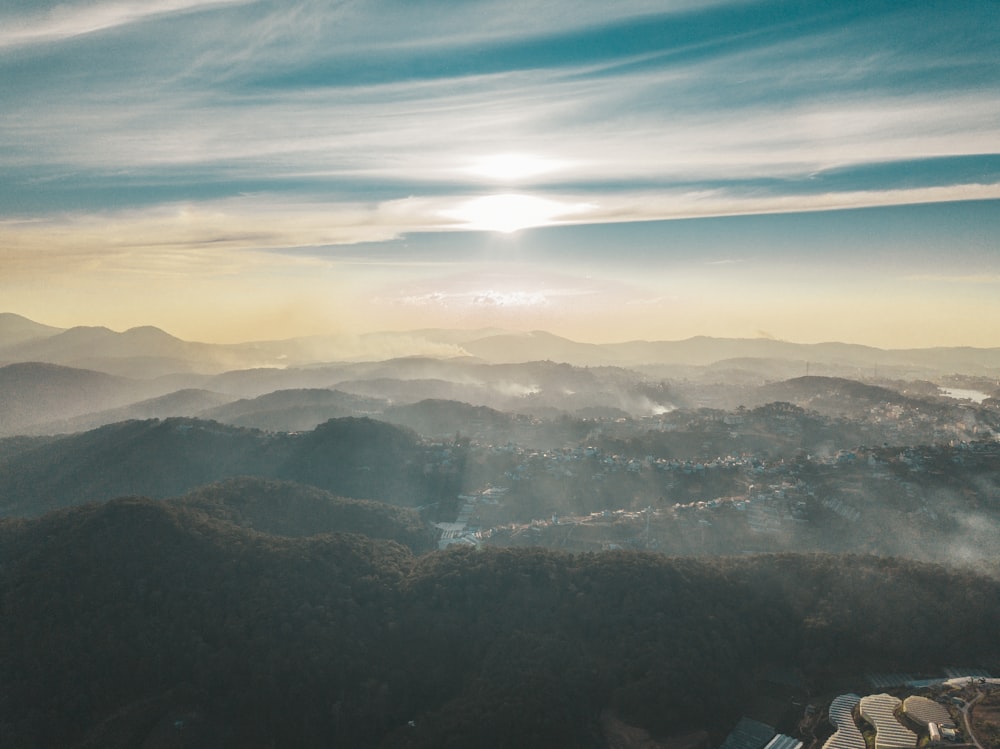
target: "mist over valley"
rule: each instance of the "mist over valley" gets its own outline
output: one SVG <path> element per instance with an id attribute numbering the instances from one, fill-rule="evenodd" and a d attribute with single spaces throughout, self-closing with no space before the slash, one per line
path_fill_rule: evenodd
<path id="1" fill-rule="evenodd" d="M 741 714 L 794 734 L 808 729 L 788 722 L 790 705 L 840 682 L 861 690 L 872 671 L 932 674 L 957 662 L 994 668 L 1000 524 L 1000 351 L 987 349 L 888 351 L 852 346 L 727 339 L 597 346 L 560 339 L 551 358 L 533 358 L 555 339 L 545 334 L 426 331 L 408 336 L 410 350 L 384 360 L 290 359 L 296 341 L 224 347 L 190 344 L 160 331 L 63 331 L 5 314 L 0 345 L 0 502 L 3 594 L 18 613 L 1 651 L 10 682 L 2 726 L 13 745 L 144 746 L 180 730 L 194 745 L 265 746 L 274 737 L 306 747 L 336 738 L 358 746 L 441 746 L 452 733 L 489 746 L 497 736 L 533 734 L 542 745 L 618 746 L 622 736 L 690 736 L 694 746 L 717 746 Z M 107 653 L 106 677 L 75 654 L 98 629 L 124 644 Z M 67 623 L 42 654 L 26 637 L 43 617 Z M 288 692 L 290 679 L 335 706 L 332 712 Z M 863 587 L 829 586 L 846 568 L 867 580 Z M 665 592 L 666 579 L 693 580 L 701 592 Z M 382 656 L 357 659 L 335 653 L 347 643 Z M 719 600 L 734 606 L 731 624 L 716 625 Z M 57 718 L 26 703 L 73 705 Z M 873 587 L 890 608 L 865 614 Z M 92 684 L 88 697 L 63 694 L 78 679 Z M 752 696 L 763 684 L 776 694 L 769 707 Z M 918 606 L 924 627 L 897 624 Z M 444 356 L 428 356 L 430 344 L 456 346 Z M 831 607 L 850 613 L 854 623 L 829 619 Z M 931 644 L 930 632 L 966 632 Z M 906 631 L 913 644 L 884 649 Z M 711 647 L 677 644 L 710 635 Z M 239 351 L 247 367 L 225 370 Z M 254 610 L 221 601 L 258 600 Z M 633 591 L 623 600 L 607 598 L 612 589 Z M 64 584 L 88 593 L 67 600 Z M 467 725 L 470 709 L 489 716 Z M 617 643 L 603 657 L 596 641 Z M 451 627 L 465 631 L 456 650 Z"/>
<path id="2" fill-rule="evenodd" d="M 17 0 L 0 8 L 0 749 L 1000 749 L 1000 20 L 996 0 L 903 3 L 878 0 L 591 0 L 325 3 L 302 0 Z"/>

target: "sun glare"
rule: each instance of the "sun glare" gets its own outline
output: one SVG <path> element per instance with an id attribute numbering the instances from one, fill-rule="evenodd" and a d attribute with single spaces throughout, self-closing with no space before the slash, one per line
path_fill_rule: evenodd
<path id="1" fill-rule="evenodd" d="M 574 214 L 582 213 L 592 207 L 587 204 L 571 204 L 520 194 L 494 194 L 473 199 L 460 204 L 455 209 L 443 212 L 446 217 L 459 221 L 463 229 L 495 231 L 503 233 L 512 233 L 524 228 L 544 226 L 556 223 L 558 219 Z"/>

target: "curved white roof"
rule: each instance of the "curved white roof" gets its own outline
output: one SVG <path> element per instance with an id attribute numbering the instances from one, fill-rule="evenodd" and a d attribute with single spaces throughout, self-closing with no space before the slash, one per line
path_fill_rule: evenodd
<path id="1" fill-rule="evenodd" d="M 909 749 L 916 746 L 917 740 L 917 735 L 902 725 L 894 715 L 894 711 L 901 705 L 901 701 L 897 698 L 887 694 L 881 694 L 863 697 L 860 702 L 860 714 L 876 728 L 875 749 Z"/>
<path id="2" fill-rule="evenodd" d="M 793 737 L 782 734 L 777 734 L 763 749 L 801 749 L 803 742 Z"/>
<path id="3" fill-rule="evenodd" d="M 837 728 L 836 732 L 825 742 L 822 749 L 866 749 L 866 744 L 864 738 L 854 721 L 852 711 L 859 703 L 861 698 L 856 694 L 851 693 L 839 696 L 833 700 L 829 708 L 829 719 Z"/>

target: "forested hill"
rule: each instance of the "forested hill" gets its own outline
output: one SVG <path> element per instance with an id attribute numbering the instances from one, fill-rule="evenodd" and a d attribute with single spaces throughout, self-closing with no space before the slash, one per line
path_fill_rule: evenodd
<path id="1" fill-rule="evenodd" d="M 723 735 L 741 714 L 761 669 L 798 666 L 816 684 L 834 675 L 884 670 L 927 670 L 949 662 L 996 664 L 1000 658 L 1000 584 L 991 579 L 927 565 L 878 558 L 786 555 L 714 559 L 678 559 L 635 553 L 570 555 L 540 550 L 458 550 L 415 556 L 398 543 L 345 533 L 295 537 L 259 532 L 205 510 L 211 495 L 178 502 L 126 499 L 57 511 L 39 519 L 0 521 L 0 590 L 5 626 L 0 629 L 0 745 L 18 747 L 199 747 L 604 747 L 598 715 L 607 710 L 660 736 L 696 727 Z"/>
<path id="2" fill-rule="evenodd" d="M 242 477 L 227 480 L 195 489 L 182 497 L 165 501 L 183 508 L 204 513 L 210 517 L 260 532 L 278 536 L 301 537 L 333 532 L 347 532 L 396 541 L 418 554 L 436 548 L 436 533 L 421 518 L 416 510 L 378 502 L 339 497 L 320 489 L 291 482 Z"/>
<path id="3" fill-rule="evenodd" d="M 136 494 L 159 498 L 179 495 L 205 484 L 239 476 L 252 476 L 310 484 L 338 495 L 413 506 L 459 493 L 451 477 L 424 473 L 426 449 L 411 430 L 365 418 L 335 418 L 304 434 L 269 433 L 197 419 L 171 418 L 116 423 L 80 434 L 34 441 L 4 440 L 9 449 L 0 451 L 0 516 L 36 516 L 60 507 Z"/>

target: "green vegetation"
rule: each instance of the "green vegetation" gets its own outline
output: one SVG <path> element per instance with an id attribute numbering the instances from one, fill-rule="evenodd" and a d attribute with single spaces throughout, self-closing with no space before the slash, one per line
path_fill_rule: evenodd
<path id="1" fill-rule="evenodd" d="M 319 489 L 294 483 L 252 478 L 236 478 L 199 488 L 181 497 L 166 502 L 182 508 L 205 513 L 209 517 L 263 533 L 294 538 L 327 533 L 352 533 L 395 541 L 417 554 L 436 548 L 436 535 L 415 510 L 377 502 L 344 498 Z"/>
<path id="2" fill-rule="evenodd" d="M 344 496 L 413 506 L 457 495 L 456 472 L 424 473 L 430 452 L 412 431 L 366 418 L 332 419 L 306 434 L 274 434 L 197 419 L 171 418 L 116 423 L 84 433 L 53 439 L 8 443 L 9 450 L 0 450 L 0 515 L 38 516 L 52 509 L 123 496 L 138 495 L 161 498 L 179 495 L 205 484 L 241 476 L 291 480 Z"/>
<path id="3" fill-rule="evenodd" d="M 391 366 L 423 379 L 383 379 L 374 363 L 343 391 L 318 389 L 334 372 L 302 370 L 300 387 L 212 408 L 211 413 L 242 424 L 311 431 L 273 432 L 190 417 L 125 421 L 76 435 L 0 439 L 0 683 L 0 746 L 87 749 L 126 747 L 356 747 L 418 749 L 482 746 L 605 748 L 610 725 L 660 737 L 706 730 L 716 744 L 760 693 L 762 673 L 802 673 L 805 691 L 869 672 L 923 671 L 948 663 L 1000 663 L 1000 581 L 978 571 L 994 570 L 1000 450 L 990 436 L 1000 428 L 996 409 L 935 400 L 936 385 L 903 393 L 836 378 L 807 377 L 726 394 L 747 406 L 728 405 L 710 385 L 691 385 L 692 408 L 667 409 L 680 393 L 623 371 L 542 363 L 490 369 L 495 385 L 531 384 L 498 398 L 505 411 L 440 399 L 461 386 L 438 378 L 456 364 L 407 359 Z M 429 520 L 452 522 L 478 547 L 438 551 Z M 67 373 L 43 368 L 7 370 L 27 393 L 43 375 L 58 383 Z M 125 383 L 96 378 L 89 393 L 115 403 Z M 259 382 L 287 374 L 276 371 L 222 375 L 214 383 Z M 388 406 L 384 398 L 413 387 L 436 399 Z M 903 560 L 896 554 L 967 563 L 966 569 Z M 383 421 L 347 415 L 313 426 L 317 418 L 379 411 Z M 601 548 L 655 549 L 675 556 Z M 766 708 L 784 718 L 779 698 Z"/>
<path id="4" fill-rule="evenodd" d="M 983 746 L 991 747 L 1000 746 L 1000 689 L 992 685 L 985 696 L 975 706 L 972 711 L 973 729 L 977 738 Z M 963 722 L 959 721 L 955 724 L 961 726 Z"/>
<path id="5" fill-rule="evenodd" d="M 877 732 L 874 726 L 867 721 L 860 717 L 860 712 L 856 710 L 855 713 L 855 722 L 859 725 L 867 747 L 869 749 L 875 749 L 875 743 Z"/>
<path id="6" fill-rule="evenodd" d="M 128 748 L 154 732 L 185 731 L 187 745 L 231 747 L 331 747 L 603 746 L 600 717 L 606 709 L 655 735 L 705 728 L 720 736 L 731 727 L 754 690 L 754 674 L 769 668 L 800 668 L 813 683 L 867 666 L 916 670 L 934 663 L 1000 659 L 1000 583 L 925 564 L 863 556 L 779 555 L 692 560 L 629 552 L 572 555 L 537 549 L 454 550 L 418 555 L 387 537 L 405 527 L 404 518 L 385 512 L 386 531 L 378 531 L 377 507 L 340 506 L 325 495 L 298 494 L 289 485 L 261 482 L 210 487 L 178 500 L 125 499 L 53 512 L 37 520 L 0 522 L 0 593 L 6 625 L 0 630 L 0 746 Z M 384 538 L 329 531 L 353 518 Z M 312 521 L 323 533 L 299 536 Z M 299 521 L 280 520 L 284 509 Z"/>

